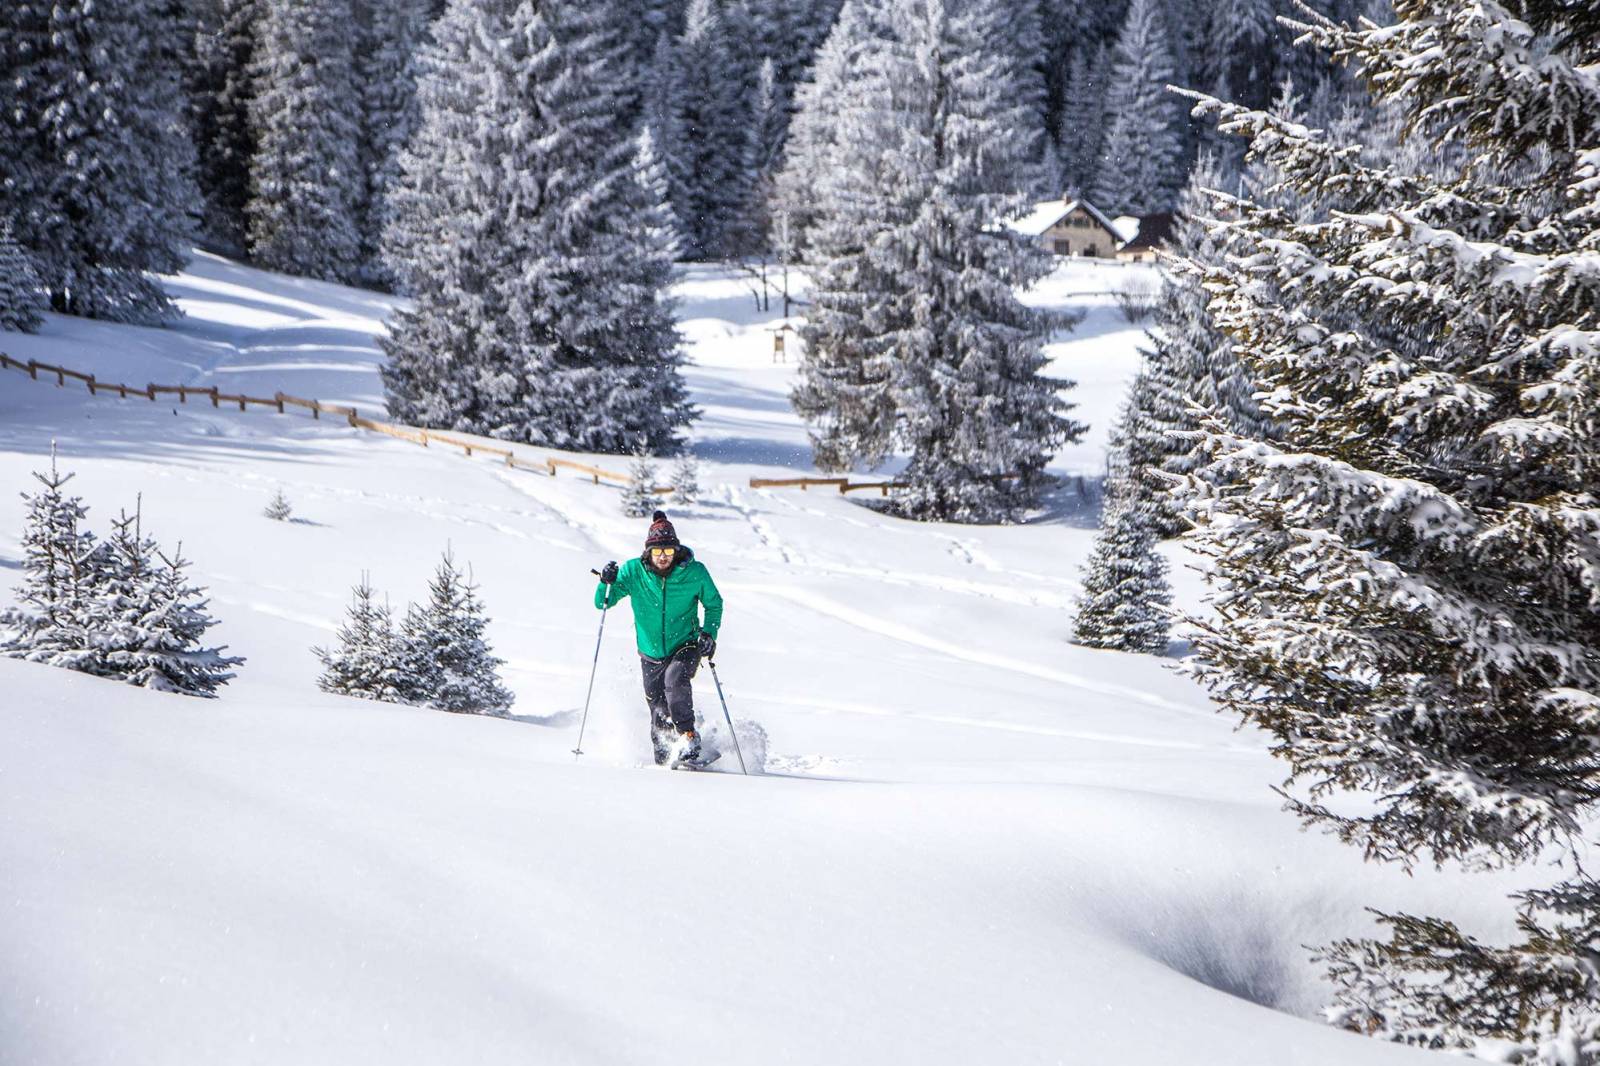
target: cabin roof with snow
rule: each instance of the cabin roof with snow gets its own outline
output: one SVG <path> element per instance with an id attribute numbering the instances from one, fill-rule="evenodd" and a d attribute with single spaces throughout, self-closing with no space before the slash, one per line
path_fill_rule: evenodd
<path id="1" fill-rule="evenodd" d="M 1101 211 L 1086 199 L 1057 199 L 1036 204 L 1028 215 L 1008 222 L 1007 226 L 1014 231 L 1030 237 L 1040 237 L 1080 208 L 1120 242 L 1121 234 L 1116 225 Z"/>

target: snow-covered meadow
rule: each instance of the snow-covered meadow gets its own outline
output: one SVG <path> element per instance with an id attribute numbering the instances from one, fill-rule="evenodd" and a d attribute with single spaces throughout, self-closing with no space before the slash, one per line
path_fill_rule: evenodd
<path id="1" fill-rule="evenodd" d="M 1283 776 L 1258 733 L 1236 730 L 1166 661 L 1073 647 L 1065 639 L 1095 516 L 1074 478 L 1096 476 L 1139 340 L 1108 293 L 1134 270 L 1069 263 L 1029 298 L 1086 315 L 1050 352 L 1091 432 L 1054 464 L 1069 479 L 1038 522 L 1003 528 L 907 524 L 828 491 L 752 490 L 748 479 L 809 471 L 805 434 L 785 400 L 794 364 L 773 362 L 771 328 L 739 275 L 696 267 L 679 284 L 704 501 L 668 511 L 728 598 L 718 662 L 734 716 L 765 730 L 764 774 L 672 774 L 651 766 L 628 620 L 608 621 L 583 759 L 571 755 L 598 625 L 589 568 L 640 550 L 646 524 L 619 514 L 616 491 L 575 477 L 547 478 L 297 415 L 96 396 L 0 370 L 0 586 L 15 580 L 27 476 L 56 443 L 98 531 L 140 495 L 147 526 L 164 545 L 181 541 L 222 622 L 211 633 L 248 661 L 216 702 L 173 697 L 6 659 L 0 671 L 0 1063 L 884 1063 L 1357 1064 L 1424 1060 L 1424 1053 L 1360 1039 L 1315 1020 L 1324 992 L 1305 946 L 1370 929 L 1363 906 L 1446 909 L 1489 934 L 1505 910 L 1497 879 L 1375 869 L 1330 839 L 1300 833 L 1269 788 Z M 39 336 L 5 335 L 0 350 L 120 380 L 312 396 L 382 415 L 376 343 L 392 300 L 200 256 L 167 286 L 189 317 L 159 331 L 52 317 Z M 314 646 L 328 641 L 362 572 L 398 606 L 417 597 L 447 545 L 478 581 L 517 702 L 512 720 L 473 718 L 331 697 L 317 690 Z M 1199 583 L 1173 548 L 1180 599 L 1194 604 Z M 296 518 L 274 523 L 259 513 L 280 488 Z M 705 673 L 696 696 L 708 720 L 721 713 Z"/>

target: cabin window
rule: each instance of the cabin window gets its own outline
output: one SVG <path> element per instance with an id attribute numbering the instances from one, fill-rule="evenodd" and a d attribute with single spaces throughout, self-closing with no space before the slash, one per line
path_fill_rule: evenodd
<path id="1" fill-rule="evenodd" d="M 1053 250 L 1056 255 L 1069 255 L 1071 251 L 1070 242 L 1064 239 L 1057 239 L 1053 241 Z"/>

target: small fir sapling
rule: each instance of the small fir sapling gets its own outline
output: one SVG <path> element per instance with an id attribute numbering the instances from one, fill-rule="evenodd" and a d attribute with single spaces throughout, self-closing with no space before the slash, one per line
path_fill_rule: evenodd
<path id="1" fill-rule="evenodd" d="M 621 501 L 623 513 L 629 517 L 647 517 L 661 505 L 661 500 L 655 495 L 656 469 L 654 460 L 643 450 L 636 453 L 630 468 L 629 481 L 623 492 Z"/>
<path id="2" fill-rule="evenodd" d="M 672 469 L 671 480 L 674 502 L 680 504 L 691 504 L 698 501 L 701 491 L 699 476 L 699 464 L 695 457 L 686 450 L 677 459 Z"/>
<path id="3" fill-rule="evenodd" d="M 360 583 L 353 588 L 346 619 L 337 632 L 338 645 L 331 650 L 320 647 L 312 649 L 324 668 L 317 685 L 325 692 L 390 702 L 403 702 L 402 680 L 405 668 L 402 653 L 388 605 L 377 603 L 368 575 L 363 573 Z"/>
<path id="4" fill-rule="evenodd" d="M 488 622 L 475 588 L 456 566 L 447 549 L 429 587 L 429 600 L 424 604 L 410 604 L 400 632 L 404 669 L 398 684 L 404 702 L 457 713 L 506 715 L 515 696 L 501 684 L 498 671 L 504 661 L 494 656 L 484 636 Z"/>
<path id="5" fill-rule="evenodd" d="M 278 521 L 286 521 L 292 516 L 292 507 L 280 487 L 275 492 L 273 497 L 262 513 L 265 517 Z"/>
<path id="6" fill-rule="evenodd" d="M 1132 485 L 1122 476 L 1114 476 L 1106 496 L 1099 533 L 1084 571 L 1083 594 L 1073 630 L 1078 643 L 1091 647 L 1160 654 L 1166 650 L 1170 626 L 1171 591 L 1167 578 L 1167 563 L 1155 550 L 1157 538 L 1149 508 L 1142 507 Z"/>
<path id="7" fill-rule="evenodd" d="M 173 555 L 157 552 L 160 564 L 143 620 L 144 637 L 142 647 L 130 654 L 128 682 L 138 686 L 187 695 L 214 697 L 218 688 L 236 676 L 231 669 L 246 661 L 241 657 L 223 655 L 226 646 L 207 647 L 201 644 L 206 631 L 218 621 L 207 613 L 209 602 L 203 597 L 204 589 L 191 584 L 185 573 L 190 563 L 182 557 L 181 542 Z"/>
<path id="8" fill-rule="evenodd" d="M 59 472 L 53 445 L 49 473 L 34 471 L 33 476 L 44 488 L 22 496 L 27 503 L 22 540 L 22 583 L 15 589 L 19 605 L 0 612 L 0 651 L 8 656 L 70 668 L 81 668 L 93 660 L 88 627 L 89 610 L 101 557 L 94 536 L 83 526 L 88 512 L 80 497 L 66 495 L 62 490 L 75 474 Z"/>
<path id="9" fill-rule="evenodd" d="M 156 541 L 142 531 L 142 499 L 131 516 L 124 511 L 112 523 L 112 532 L 102 545 L 103 570 L 93 596 L 91 609 L 93 641 L 97 656 L 95 673 L 128 681 L 140 670 L 139 653 L 145 649 L 148 636 L 146 624 L 157 598 L 159 571 Z"/>

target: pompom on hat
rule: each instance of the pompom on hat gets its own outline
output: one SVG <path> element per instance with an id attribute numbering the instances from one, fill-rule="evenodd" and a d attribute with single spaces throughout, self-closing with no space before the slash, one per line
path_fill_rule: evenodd
<path id="1" fill-rule="evenodd" d="M 679 542 L 674 528 L 664 512 L 658 510 L 653 513 L 651 525 L 648 532 L 645 544 L 646 548 L 669 547 L 679 547 Z"/>

